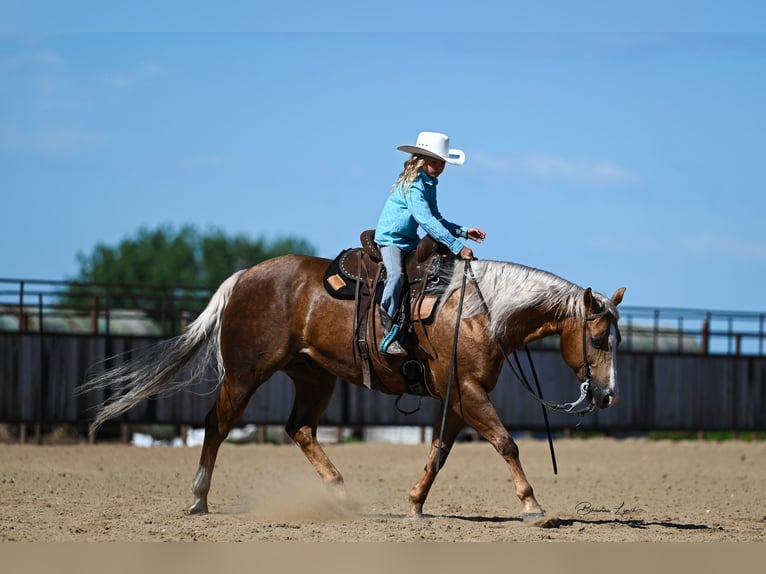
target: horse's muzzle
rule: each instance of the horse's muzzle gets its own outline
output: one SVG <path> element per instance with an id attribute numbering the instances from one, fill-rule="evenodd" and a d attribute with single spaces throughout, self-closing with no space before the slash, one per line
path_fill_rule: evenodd
<path id="1" fill-rule="evenodd" d="M 618 401 L 617 397 L 612 389 L 605 390 L 592 385 L 589 391 L 591 395 L 591 404 L 598 408 L 603 409 L 609 408 L 609 407 L 614 405 Z"/>

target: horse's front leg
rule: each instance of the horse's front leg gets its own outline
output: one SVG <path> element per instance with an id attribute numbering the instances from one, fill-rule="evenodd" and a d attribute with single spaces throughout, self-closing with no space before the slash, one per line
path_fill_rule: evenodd
<path id="1" fill-rule="evenodd" d="M 423 475 L 414 486 L 409 494 L 410 510 L 409 517 L 415 519 L 423 517 L 422 509 L 431 487 L 439 471 L 443 466 L 460 431 L 465 425 L 464 420 L 450 409 L 447 413 L 443 433 L 441 433 L 441 415 L 434 429 L 434 435 Z M 443 434 L 443 441 L 440 446 L 440 434 Z"/>
<path id="2" fill-rule="evenodd" d="M 506 462 L 516 489 L 516 493 L 523 505 L 523 518 L 525 522 L 532 522 L 544 516 L 544 511 L 535 498 L 533 489 L 526 477 L 520 462 L 518 447 L 509 434 L 490 401 L 485 390 L 477 384 L 462 385 L 462 410 L 465 421 L 491 443 Z"/>

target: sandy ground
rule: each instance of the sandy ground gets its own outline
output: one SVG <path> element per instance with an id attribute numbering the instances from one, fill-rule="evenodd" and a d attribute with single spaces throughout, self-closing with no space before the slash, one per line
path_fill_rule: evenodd
<path id="1" fill-rule="evenodd" d="M 561 439 L 556 442 L 559 475 L 553 475 L 546 442 L 530 439 L 519 440 L 523 466 L 548 517 L 542 526 L 525 526 L 505 464 L 487 443 L 458 443 L 429 495 L 423 520 L 406 520 L 408 492 L 419 476 L 426 458 L 427 446 L 360 443 L 327 446 L 327 452 L 344 475 L 349 497 L 341 502 L 328 492 L 298 449 L 292 446 L 224 444 L 219 455 L 210 495 L 210 514 L 191 516 L 185 513 L 192 501 L 190 486 L 201 448 L 140 448 L 123 445 L 72 445 L 58 446 L 0 445 L 0 541 L 238 541 L 391 542 L 630 541 L 766 542 L 766 443 L 685 441 L 681 442 L 596 438 L 592 439 Z"/>

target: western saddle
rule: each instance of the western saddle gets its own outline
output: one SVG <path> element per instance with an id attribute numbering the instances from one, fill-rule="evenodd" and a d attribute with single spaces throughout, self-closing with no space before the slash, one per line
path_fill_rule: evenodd
<path id="1" fill-rule="evenodd" d="M 329 266 L 324 277 L 324 284 L 329 294 L 337 299 L 355 300 L 354 325 L 355 350 L 361 358 L 365 386 L 371 388 L 371 349 L 380 363 L 380 354 L 375 335 L 376 317 L 386 275 L 379 248 L 374 240 L 374 230 L 366 230 L 360 235 L 361 247 L 343 250 Z M 424 323 L 434 321 L 436 302 L 447 286 L 445 278 L 449 276 L 456 258 L 447 248 L 426 235 L 419 243 L 417 248 L 405 257 L 406 284 L 403 326 L 400 332 L 409 332 L 416 322 Z M 408 376 L 408 390 L 413 394 L 428 394 L 424 386 L 415 384 L 410 388 Z M 411 346 L 404 340 L 402 345 L 412 354 Z M 373 344 L 368 344 L 368 339 L 372 339 Z"/>

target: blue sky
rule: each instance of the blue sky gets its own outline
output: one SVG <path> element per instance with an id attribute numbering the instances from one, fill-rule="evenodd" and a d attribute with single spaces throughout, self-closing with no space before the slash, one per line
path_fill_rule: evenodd
<path id="1" fill-rule="evenodd" d="M 359 232 L 373 226 L 406 155 L 396 150 L 423 130 L 444 131 L 467 156 L 465 166 L 448 166 L 439 183 L 440 210 L 449 220 L 485 229 L 489 238 L 474 250 L 479 258 L 512 261 L 538 267 L 608 294 L 625 285 L 627 305 L 761 311 L 766 270 L 764 139 L 766 132 L 766 11 L 756 2 L 537 2 L 418 3 L 417 9 L 397 0 L 365 12 L 364 3 L 324 3 L 323 9 L 244 2 L 131 3 L 130 12 L 106 2 L 0 2 L 0 278 L 64 279 L 77 274 L 77 252 L 89 253 L 98 242 L 115 245 L 144 226 L 189 224 L 270 239 L 286 236 L 304 237 L 326 258 L 357 244 Z"/>

